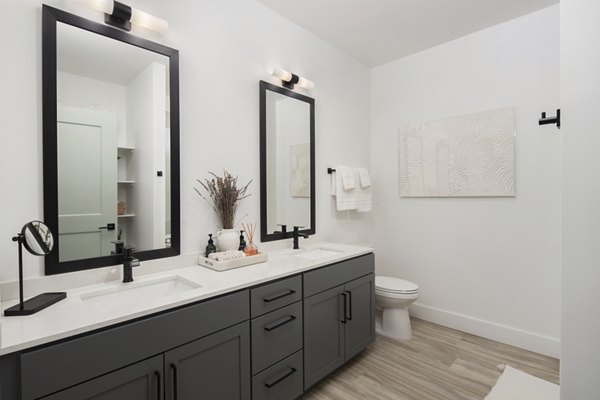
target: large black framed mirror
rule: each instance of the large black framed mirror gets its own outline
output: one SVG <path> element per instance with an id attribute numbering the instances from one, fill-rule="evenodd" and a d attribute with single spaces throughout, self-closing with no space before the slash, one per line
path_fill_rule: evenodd
<path id="1" fill-rule="evenodd" d="M 123 244 L 133 245 L 137 259 L 146 260 L 180 255 L 180 205 L 179 92 L 178 51 L 165 46 L 45 5 L 42 12 L 43 54 L 43 140 L 44 218 L 56 241 L 55 249 L 45 258 L 45 273 L 49 275 L 118 264 L 122 261 Z"/>
<path id="2" fill-rule="evenodd" d="M 288 238 L 294 226 L 301 227 L 300 232 L 311 235 L 316 233 L 315 184 L 315 99 L 264 81 L 260 81 L 260 146 L 261 242 L 273 241 Z M 282 225 L 287 227 L 288 233 L 283 232 Z"/>

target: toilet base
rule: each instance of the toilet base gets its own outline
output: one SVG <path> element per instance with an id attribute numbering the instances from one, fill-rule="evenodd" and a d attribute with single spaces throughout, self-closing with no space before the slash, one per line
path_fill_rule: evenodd
<path id="1" fill-rule="evenodd" d="M 385 308 L 382 312 L 377 314 L 376 321 L 376 332 L 381 335 L 398 341 L 407 341 L 412 339 L 412 331 L 408 309 L 409 308 Z"/>

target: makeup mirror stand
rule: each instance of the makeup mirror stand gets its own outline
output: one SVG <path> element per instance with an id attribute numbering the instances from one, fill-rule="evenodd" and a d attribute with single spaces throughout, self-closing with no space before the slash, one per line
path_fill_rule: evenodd
<path id="1" fill-rule="evenodd" d="M 66 297 L 66 292 L 51 292 L 38 295 L 24 302 L 23 273 L 23 246 L 25 246 L 31 254 L 38 255 L 44 255 L 53 250 L 45 244 L 34 225 L 30 222 L 23 227 L 22 231 L 12 238 L 12 242 L 18 242 L 19 276 L 19 304 L 11 307 L 4 311 L 4 316 L 17 316 L 32 315 L 58 302 Z M 30 229 L 31 234 L 37 243 L 43 250 L 41 254 L 34 252 L 31 247 L 27 245 L 26 230 Z"/>

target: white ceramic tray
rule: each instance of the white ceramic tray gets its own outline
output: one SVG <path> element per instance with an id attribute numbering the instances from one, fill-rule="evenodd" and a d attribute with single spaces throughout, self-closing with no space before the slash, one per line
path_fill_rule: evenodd
<path id="1" fill-rule="evenodd" d="M 199 260 L 198 261 L 199 265 L 218 271 L 224 271 L 232 269 L 251 265 L 259 263 L 266 262 L 268 258 L 267 253 L 260 253 L 253 256 L 248 256 L 234 260 L 224 261 L 221 262 L 207 258 L 203 256 L 199 256 Z"/>

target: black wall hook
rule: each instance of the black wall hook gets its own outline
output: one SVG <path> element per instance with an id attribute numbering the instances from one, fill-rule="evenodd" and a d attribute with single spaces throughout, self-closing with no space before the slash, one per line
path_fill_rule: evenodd
<path id="1" fill-rule="evenodd" d="M 557 113 L 555 117 L 546 117 L 546 113 L 542 111 L 541 117 L 539 120 L 539 125 L 556 124 L 557 128 L 560 129 L 561 127 L 561 110 L 557 108 Z"/>

